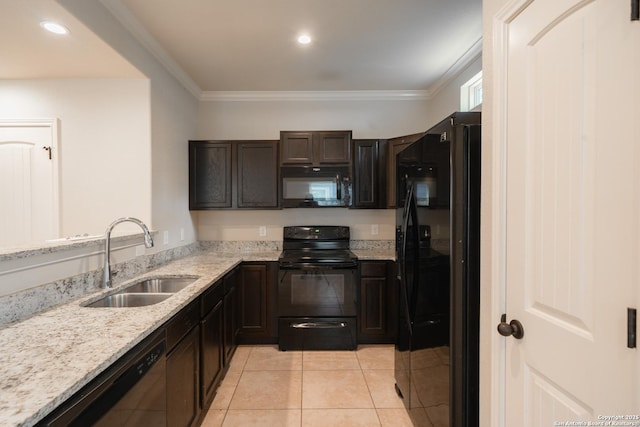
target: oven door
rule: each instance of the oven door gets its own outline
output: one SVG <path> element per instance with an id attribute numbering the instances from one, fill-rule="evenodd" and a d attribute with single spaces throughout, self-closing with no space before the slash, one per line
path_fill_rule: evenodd
<path id="1" fill-rule="evenodd" d="M 294 317 L 334 317 L 357 316 L 357 298 L 355 274 L 356 269 L 334 269 L 326 266 L 324 267 L 310 267 L 291 269 L 280 269 L 279 278 L 279 316 Z"/>

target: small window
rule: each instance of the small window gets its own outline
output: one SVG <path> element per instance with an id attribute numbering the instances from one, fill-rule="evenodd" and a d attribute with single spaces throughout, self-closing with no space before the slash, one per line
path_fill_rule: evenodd
<path id="1" fill-rule="evenodd" d="M 461 103 L 460 105 L 461 111 L 466 111 L 479 110 L 482 103 L 482 70 L 472 78 L 461 86 Z"/>

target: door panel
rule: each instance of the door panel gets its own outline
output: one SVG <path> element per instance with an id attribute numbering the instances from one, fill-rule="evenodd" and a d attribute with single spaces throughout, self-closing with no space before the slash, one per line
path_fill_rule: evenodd
<path id="1" fill-rule="evenodd" d="M 629 3 L 625 0 L 536 0 L 515 13 L 508 25 L 506 133 L 506 319 L 520 319 L 526 332 L 523 339 L 506 338 L 506 425 L 547 426 L 556 421 L 590 421 L 611 413 L 637 413 L 638 403 L 638 356 L 626 347 L 626 306 L 632 303 L 637 282 L 639 185 L 640 177 L 635 166 L 640 158 L 634 135 L 637 116 L 640 35 L 637 23 L 629 22 Z"/>
<path id="2" fill-rule="evenodd" d="M 59 237 L 58 193 L 57 150 L 56 137 L 57 127 L 55 120 L 47 122 L 0 122 L 0 246 L 14 246 L 40 242 Z"/>

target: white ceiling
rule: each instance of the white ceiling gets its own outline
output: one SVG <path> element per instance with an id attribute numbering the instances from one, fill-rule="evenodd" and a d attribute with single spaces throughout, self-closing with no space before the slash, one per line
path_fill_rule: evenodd
<path id="1" fill-rule="evenodd" d="M 0 0 L 0 79 L 82 78 L 119 77 L 141 77 L 140 72 L 88 29 L 61 6 L 53 0 Z M 71 31 L 66 37 L 45 32 L 39 25 L 42 20 L 54 20 L 63 24 Z"/>
<path id="2" fill-rule="evenodd" d="M 418 91 L 435 92 L 441 83 L 480 54 L 482 29 L 482 0 L 99 0 L 170 69 L 182 69 L 181 80 L 203 92 L 248 91 Z M 0 78 L 93 77 L 111 73 L 115 76 L 135 76 L 137 71 L 52 0 L 0 0 Z M 39 27 L 39 20 L 45 18 L 60 18 L 72 31 L 67 40 L 44 33 Z M 305 30 L 314 39 L 309 46 L 299 46 L 295 38 Z"/>

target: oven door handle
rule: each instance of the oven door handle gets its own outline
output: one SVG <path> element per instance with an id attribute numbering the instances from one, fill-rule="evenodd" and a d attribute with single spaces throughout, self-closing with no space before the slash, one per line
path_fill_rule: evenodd
<path id="1" fill-rule="evenodd" d="M 322 265 L 280 265 L 279 269 L 283 271 L 289 271 L 293 270 L 298 271 L 322 271 L 345 270 L 352 270 L 357 268 L 357 262 L 350 262 L 346 263 L 329 263 Z"/>
<path id="2" fill-rule="evenodd" d="M 290 322 L 289 326 L 296 329 L 333 329 L 346 328 L 348 323 L 342 322 Z"/>

